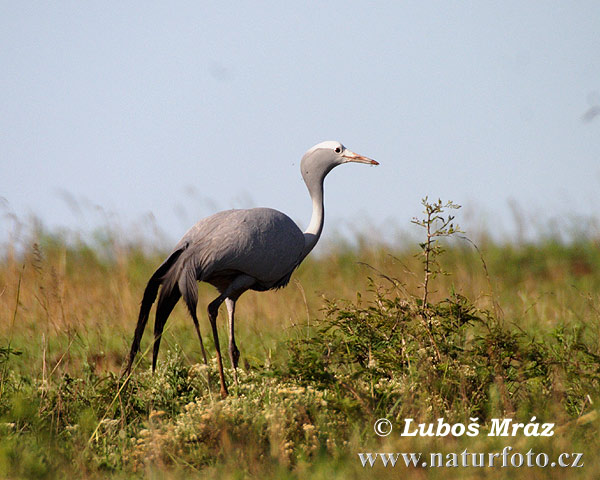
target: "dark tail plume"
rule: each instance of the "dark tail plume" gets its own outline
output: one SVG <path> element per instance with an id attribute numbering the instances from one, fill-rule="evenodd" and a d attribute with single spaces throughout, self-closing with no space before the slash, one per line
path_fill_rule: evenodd
<path id="1" fill-rule="evenodd" d="M 121 377 L 129 375 L 135 358 L 139 350 L 141 341 L 148 319 L 151 308 L 156 298 L 160 286 L 163 282 L 167 274 L 177 261 L 184 249 L 182 248 L 172 253 L 159 267 L 154 273 L 150 279 L 145 289 L 141 305 L 133 340 L 126 367 L 121 373 Z"/>
<path id="2" fill-rule="evenodd" d="M 157 305 L 156 316 L 154 330 L 154 339 L 152 363 L 152 371 L 155 371 L 156 367 L 160 344 L 164 327 L 168 318 L 176 304 L 180 300 L 181 296 L 178 286 L 167 281 L 162 286 Z"/>

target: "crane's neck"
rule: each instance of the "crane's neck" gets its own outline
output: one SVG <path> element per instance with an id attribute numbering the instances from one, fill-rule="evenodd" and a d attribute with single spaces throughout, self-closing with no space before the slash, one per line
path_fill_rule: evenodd
<path id="1" fill-rule="evenodd" d="M 305 258 L 315 246 L 321 235 L 324 223 L 324 194 L 323 183 L 324 177 L 312 187 L 307 184 L 312 202 L 312 214 L 310 223 L 307 229 L 304 233 L 305 243 L 304 251 L 302 257 Z"/>

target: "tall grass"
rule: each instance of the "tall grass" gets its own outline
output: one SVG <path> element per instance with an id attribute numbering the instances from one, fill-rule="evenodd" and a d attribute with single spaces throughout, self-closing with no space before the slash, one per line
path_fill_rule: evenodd
<path id="1" fill-rule="evenodd" d="M 513 444 L 548 452 L 584 451 L 586 466 L 579 470 L 489 469 L 484 472 L 412 469 L 408 473 L 418 478 L 456 476 L 560 478 L 577 473 L 587 479 L 599 476 L 597 406 L 600 399 L 600 241 L 584 234 L 565 242 L 549 236 L 532 243 L 497 243 L 488 239 L 475 246 L 449 224 L 445 205 L 438 204 L 441 223 L 425 218 L 420 221 L 428 233 L 446 233 L 417 244 L 382 245 L 364 240 L 355 247 L 343 246 L 304 261 L 286 290 L 245 294 L 238 305 L 236 334 L 242 355 L 239 385 L 225 401 L 218 396 L 215 363 L 203 367 L 192 324 L 183 307 L 177 306 L 167 325 L 158 372 L 151 376 L 147 351 L 127 386 L 117 379 L 131 340 L 144 284 L 167 252 L 152 252 L 143 244 L 122 245 L 109 236 L 85 243 L 40 230 L 24 248 L 5 248 L 0 266 L 0 472 L 2 478 L 90 478 L 146 476 L 180 478 L 195 474 L 211 478 L 258 476 L 270 478 L 361 478 L 366 474 L 356 454 L 363 451 L 489 451 L 501 449 L 509 441 L 483 435 L 473 438 L 375 437 L 371 426 L 377 417 L 433 422 L 442 417 L 450 422 L 467 422 L 476 416 L 483 426 L 492 418 L 512 417 L 527 423 L 532 417 L 557 423 L 557 434 L 550 439 L 515 438 Z M 212 287 L 200 284 L 199 305 L 207 305 L 216 295 Z M 404 475 L 404 470 L 379 468 L 372 471 L 380 477 Z M 141 351 L 150 347 L 150 334 L 145 335 Z M 200 326 L 208 334 L 207 321 Z M 227 338 L 223 322 L 221 338 Z"/>

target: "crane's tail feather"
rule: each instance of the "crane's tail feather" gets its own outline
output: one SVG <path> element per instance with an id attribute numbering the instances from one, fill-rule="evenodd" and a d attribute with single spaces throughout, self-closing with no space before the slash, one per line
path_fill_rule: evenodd
<path id="1" fill-rule="evenodd" d="M 155 372 L 161 339 L 164 327 L 169 316 L 181 296 L 179 289 L 176 284 L 167 284 L 165 283 L 161 289 L 157 305 L 154 329 L 154 339 L 152 363 L 152 371 Z"/>
<path id="2" fill-rule="evenodd" d="M 193 317 L 198 301 L 198 288 L 196 272 L 196 268 L 185 268 L 178 277 L 178 286 L 190 313 Z"/>
<path id="3" fill-rule="evenodd" d="M 128 375 L 130 373 L 135 357 L 139 351 L 141 339 L 146 326 L 151 308 L 156 298 L 160 286 L 168 275 L 184 250 L 184 248 L 175 251 L 162 263 L 149 280 L 144 292 L 137 323 L 131 348 L 128 358 L 126 367 L 122 370 L 121 377 Z"/>
<path id="4" fill-rule="evenodd" d="M 196 277 L 196 272 L 195 268 L 188 268 L 182 272 L 182 275 L 180 275 L 178 285 L 189 312 L 194 324 L 200 344 L 202 354 L 205 366 L 207 363 L 207 356 L 205 350 L 197 316 L 198 288 Z"/>

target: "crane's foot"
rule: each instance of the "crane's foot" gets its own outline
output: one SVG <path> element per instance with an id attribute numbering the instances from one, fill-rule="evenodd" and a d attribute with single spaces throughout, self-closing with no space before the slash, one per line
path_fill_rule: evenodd
<path id="1" fill-rule="evenodd" d="M 228 391 L 225 385 L 221 385 L 220 394 L 222 399 L 225 399 L 228 395 Z"/>

